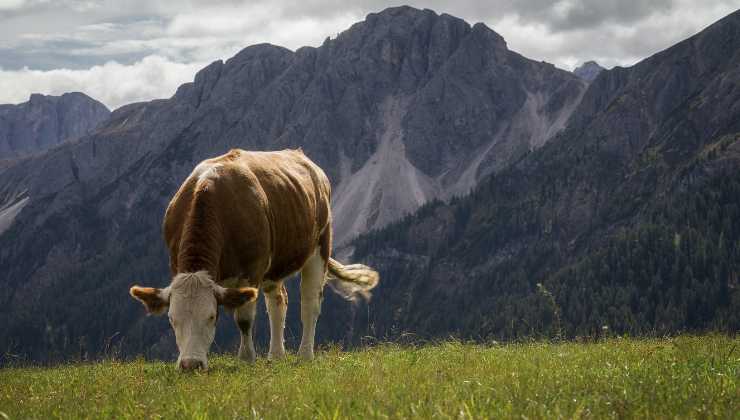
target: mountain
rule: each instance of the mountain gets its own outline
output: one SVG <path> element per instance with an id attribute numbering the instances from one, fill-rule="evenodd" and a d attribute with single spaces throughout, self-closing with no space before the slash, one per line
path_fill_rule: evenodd
<path id="1" fill-rule="evenodd" d="M 588 82 L 591 82 L 605 69 L 596 62 L 594 61 L 587 61 L 580 66 L 574 69 L 573 72 L 575 75 Z"/>
<path id="2" fill-rule="evenodd" d="M 16 158 L 43 151 L 56 145 L 65 140 L 78 138 L 88 133 L 98 126 L 109 116 L 110 112 L 104 105 L 82 93 L 76 92 L 64 94 L 60 96 L 48 96 L 37 94 L 32 94 L 28 102 L 15 105 L 0 105 L 0 160 Z"/>
<path id="3" fill-rule="evenodd" d="M 357 235 L 400 219 L 428 201 L 465 194 L 487 177 L 546 144 L 563 128 L 584 94 L 587 85 L 571 73 L 526 58 L 508 49 L 502 37 L 481 23 L 472 26 L 456 17 L 400 6 L 373 14 L 317 48 L 306 47 L 293 51 L 267 44 L 250 46 L 225 62 L 217 61 L 198 72 L 193 82 L 181 86 L 172 98 L 128 105 L 114 111 L 103 125 L 77 142 L 65 144 L 0 171 L 0 317 L 10 321 L 0 324 L 0 346 L 40 359 L 64 356 L 83 348 L 98 352 L 109 337 L 117 337 L 130 353 L 166 351 L 173 343 L 165 321 L 146 317 L 125 292 L 133 282 L 161 285 L 169 283 L 168 261 L 161 235 L 161 219 L 170 198 L 197 162 L 236 147 L 258 151 L 300 147 L 327 172 L 334 186 L 334 224 L 338 244 L 346 243 Z M 326 305 L 319 335 L 329 339 L 343 333 L 333 330 L 347 309 L 339 303 Z M 298 324 L 298 315 L 291 313 L 289 331 Z"/>
<path id="4" fill-rule="evenodd" d="M 424 336 L 459 336 L 505 339 L 542 334 L 573 337 L 607 334 L 668 334 L 680 331 L 740 331 L 740 10 L 692 37 L 633 66 L 603 71 L 591 84 L 565 130 L 557 138 L 479 184 L 472 194 L 449 204 L 437 202 L 425 206 L 414 215 L 383 230 L 363 236 L 354 242 L 354 257 L 380 269 L 382 281 L 375 294 L 369 324 L 379 337 L 409 331 Z"/>

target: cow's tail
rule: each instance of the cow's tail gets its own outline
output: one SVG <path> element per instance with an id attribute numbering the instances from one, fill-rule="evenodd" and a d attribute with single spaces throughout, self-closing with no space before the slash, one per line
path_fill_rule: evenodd
<path id="1" fill-rule="evenodd" d="M 358 296 L 363 298 L 368 301 L 371 296 L 370 290 L 377 286 L 379 280 L 379 276 L 378 272 L 369 267 L 362 264 L 356 264 L 344 265 L 330 257 L 328 264 L 329 278 L 332 289 L 346 299 L 354 302 Z"/>

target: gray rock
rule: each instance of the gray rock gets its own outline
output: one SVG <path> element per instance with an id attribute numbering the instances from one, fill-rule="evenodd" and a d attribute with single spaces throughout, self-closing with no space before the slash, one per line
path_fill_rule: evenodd
<path id="1" fill-rule="evenodd" d="M 60 96 L 48 96 L 37 94 L 32 94 L 28 102 L 15 105 L 0 105 L 0 160 L 16 158 L 43 151 L 66 140 L 72 140 L 87 134 L 95 128 L 109 116 L 110 112 L 104 105 L 82 93 L 75 92 L 64 94 Z"/>
<path id="2" fill-rule="evenodd" d="M 577 76 L 588 82 L 591 82 L 605 69 L 596 62 L 594 61 L 587 61 L 580 66 L 574 69 L 573 73 Z"/>

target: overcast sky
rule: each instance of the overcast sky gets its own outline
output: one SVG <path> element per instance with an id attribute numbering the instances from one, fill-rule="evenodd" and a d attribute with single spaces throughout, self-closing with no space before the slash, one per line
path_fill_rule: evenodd
<path id="1" fill-rule="evenodd" d="M 376 0 L 258 0 L 246 2 L 230 0 L 0 0 L 0 104 L 25 102 L 31 93 L 59 94 L 69 91 L 82 91 L 113 108 L 132 102 L 171 96 L 180 84 L 191 80 L 198 69 L 215 60 L 228 58 L 244 47 L 256 43 L 267 42 L 295 49 L 303 45 L 317 46 L 328 36 L 334 36 L 369 14 L 401 3 L 462 17 L 470 23 L 483 22 L 503 36 L 511 49 L 533 59 L 548 61 L 569 71 L 585 60 L 596 60 L 607 68 L 616 65 L 628 66 L 693 34 L 736 9 L 739 0 L 563 0 L 554 2 L 541 0 L 499 0 L 409 1 L 398 3 Z"/>

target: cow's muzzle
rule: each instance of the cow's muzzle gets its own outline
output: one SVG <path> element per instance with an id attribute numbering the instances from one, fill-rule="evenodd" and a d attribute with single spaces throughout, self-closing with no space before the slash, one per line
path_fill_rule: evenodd
<path id="1" fill-rule="evenodd" d="M 205 367 L 203 361 L 196 359 L 191 359 L 182 359 L 179 364 L 180 369 L 184 371 L 191 371 L 197 369 L 202 369 Z"/>

